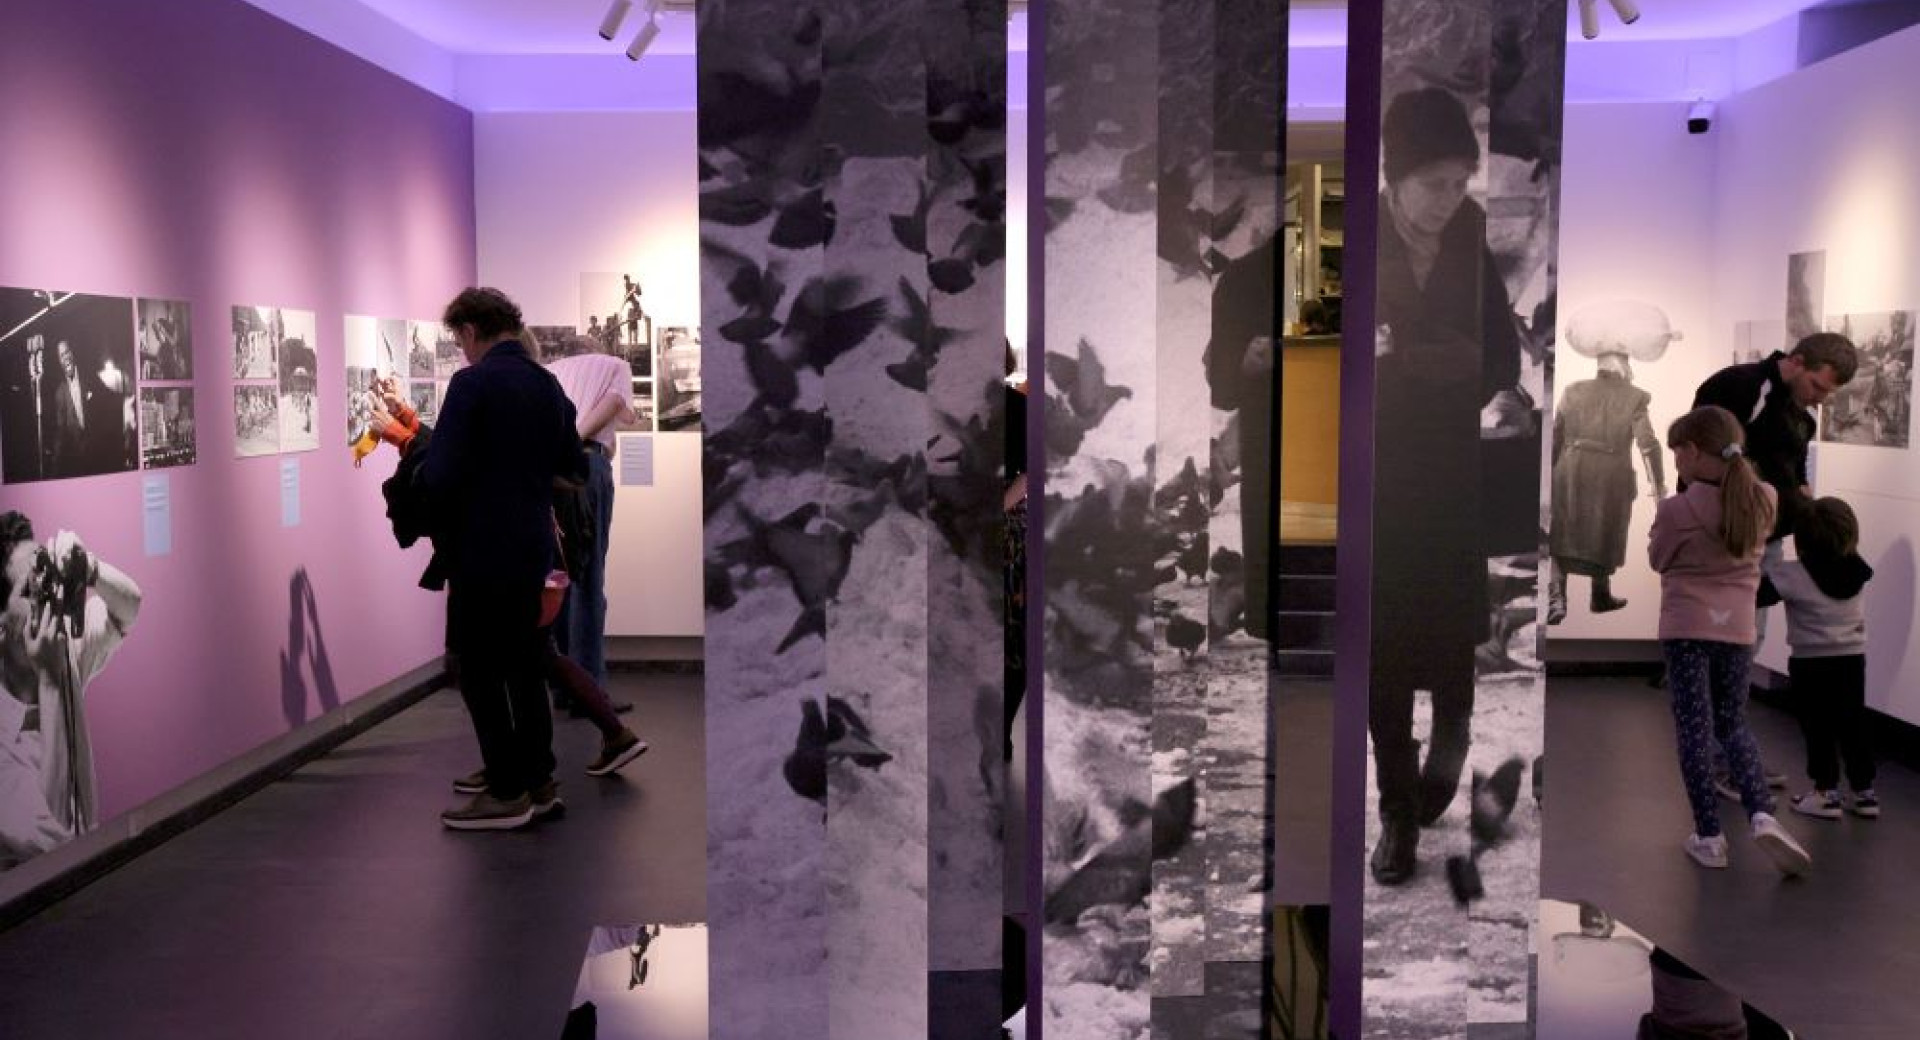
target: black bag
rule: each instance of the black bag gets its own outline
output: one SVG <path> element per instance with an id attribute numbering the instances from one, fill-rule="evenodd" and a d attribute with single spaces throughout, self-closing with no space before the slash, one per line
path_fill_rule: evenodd
<path id="1" fill-rule="evenodd" d="M 559 540 L 560 560 L 557 567 L 565 570 L 571 580 L 577 582 L 583 580 L 585 561 L 594 558 L 599 550 L 596 519 L 590 506 L 584 484 L 559 479 L 555 483 L 553 492 L 555 525 Z"/>

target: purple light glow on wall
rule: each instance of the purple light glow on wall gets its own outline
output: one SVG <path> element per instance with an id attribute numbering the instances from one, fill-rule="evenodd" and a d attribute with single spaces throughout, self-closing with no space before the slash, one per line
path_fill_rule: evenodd
<path id="1" fill-rule="evenodd" d="M 321 451 L 301 455 L 302 526 L 281 529 L 278 461 L 234 458 L 229 308 L 237 303 L 278 305 L 318 311 L 319 419 L 330 432 L 345 414 L 342 324 L 346 312 L 426 319 L 475 273 L 471 115 L 237 0 L 155 4 L 134 0 L 11 0 L 0 50 L 0 224 L 0 284 L 182 299 L 192 303 L 200 462 L 171 472 L 174 540 L 171 556 L 143 556 L 140 474 L 0 487 L 0 504 L 29 514 L 44 537 L 66 527 L 137 580 L 146 599 L 132 635 L 86 697 L 105 820 L 320 714 L 330 702 L 310 655 L 282 669 L 300 615 L 309 653 L 323 637 L 333 690 L 344 702 L 439 655 L 442 601 L 413 587 L 426 558 L 393 547 L 377 485 L 393 463 L 389 452 L 355 472 L 338 438 L 323 435 Z M 318 609 L 308 615 L 293 577 L 304 568 Z"/>

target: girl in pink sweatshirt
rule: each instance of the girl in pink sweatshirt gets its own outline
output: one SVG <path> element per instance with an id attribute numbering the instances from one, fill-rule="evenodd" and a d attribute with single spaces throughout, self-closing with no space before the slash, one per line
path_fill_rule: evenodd
<path id="1" fill-rule="evenodd" d="M 1710 741 L 1717 739 L 1724 750 L 1756 843 L 1785 875 L 1800 875 L 1810 868 L 1809 856 L 1772 815 L 1775 804 L 1760 766 L 1758 749 L 1745 720 L 1762 550 L 1776 511 L 1775 491 L 1761 480 L 1743 452 L 1744 433 L 1737 419 L 1724 409 L 1707 405 L 1674 421 L 1666 438 L 1683 491 L 1660 502 L 1651 530 L 1650 563 L 1663 578 L 1659 635 L 1667 663 L 1681 772 L 1696 826 L 1684 847 L 1688 855 L 1705 868 L 1727 867 L 1727 841 L 1721 830 L 1710 762 Z"/>

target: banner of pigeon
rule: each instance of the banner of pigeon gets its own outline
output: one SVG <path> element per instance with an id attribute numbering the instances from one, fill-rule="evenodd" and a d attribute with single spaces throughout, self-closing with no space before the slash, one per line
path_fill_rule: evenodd
<path id="1" fill-rule="evenodd" d="M 702 331 L 707 679 L 708 900 L 715 1038 L 993 1036 L 1001 1022 L 1003 706 L 1001 645 L 1006 21 L 1005 0 L 710 0 L 700 8 L 699 89 L 731 100 L 699 112 Z M 766 733 L 798 731 L 790 748 L 768 744 Z"/>

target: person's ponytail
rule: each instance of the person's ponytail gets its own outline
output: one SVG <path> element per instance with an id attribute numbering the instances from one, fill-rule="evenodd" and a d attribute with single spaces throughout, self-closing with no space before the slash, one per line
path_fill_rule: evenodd
<path id="1" fill-rule="evenodd" d="M 1669 447 L 1689 444 L 1704 455 L 1721 459 L 1726 469 L 1721 482 L 1722 519 L 1719 535 L 1724 548 L 1739 560 L 1759 553 L 1773 528 L 1778 507 L 1771 497 L 1770 488 L 1761 481 L 1753 464 L 1743 455 L 1744 430 L 1731 412 L 1716 406 L 1702 406 L 1682 416 L 1671 425 L 1668 436 Z"/>
<path id="2" fill-rule="evenodd" d="M 1753 465 L 1745 456 L 1737 454 L 1728 461 L 1727 471 L 1722 483 L 1722 522 L 1721 539 L 1728 552 L 1737 559 L 1743 559 L 1759 553 L 1773 528 L 1777 506 L 1770 493 L 1770 489 L 1759 477 Z"/>

